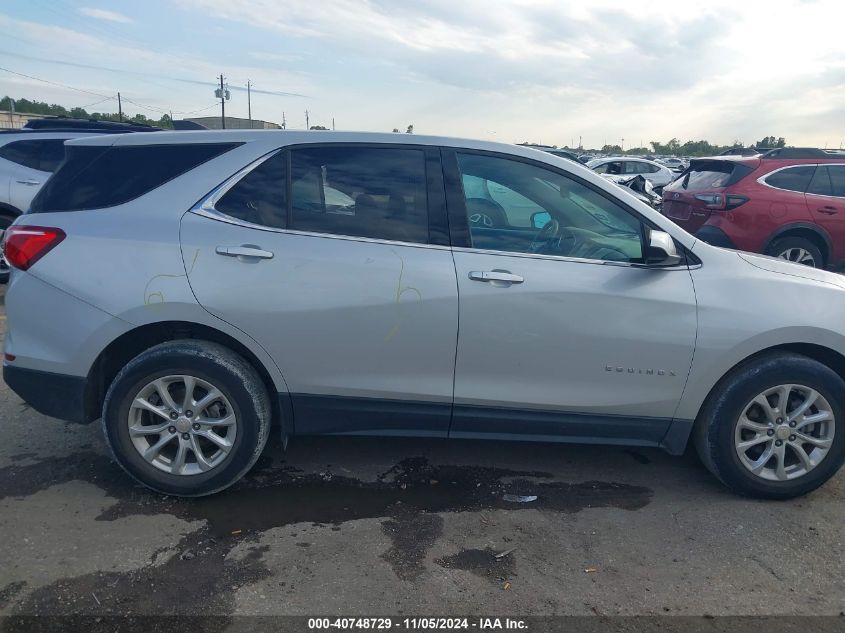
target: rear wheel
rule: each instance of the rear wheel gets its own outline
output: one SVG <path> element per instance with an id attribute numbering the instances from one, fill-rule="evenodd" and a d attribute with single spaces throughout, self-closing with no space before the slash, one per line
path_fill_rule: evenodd
<path id="1" fill-rule="evenodd" d="M 770 353 L 753 360 L 732 371 L 717 385 L 697 420 L 696 445 L 703 462 L 723 483 L 741 494 L 763 498 L 784 499 L 806 494 L 824 483 L 837 472 L 845 460 L 845 381 L 828 367 L 809 358 L 794 354 Z"/>
<path id="2" fill-rule="evenodd" d="M 269 396 L 258 374 L 245 360 L 224 346 L 204 341 L 183 340 L 164 343 L 148 350 L 129 362 L 114 380 L 105 399 L 103 417 L 105 435 L 117 461 L 129 474 L 148 487 L 163 493 L 182 496 L 199 496 L 213 493 L 231 485 L 250 469 L 259 456 L 268 438 L 271 419 Z"/>
<path id="3" fill-rule="evenodd" d="M 767 248 L 765 254 L 788 260 L 797 263 L 817 268 L 824 268 L 825 264 L 823 254 L 817 245 L 811 241 L 805 238 L 796 236 L 787 236 L 776 240 Z"/>

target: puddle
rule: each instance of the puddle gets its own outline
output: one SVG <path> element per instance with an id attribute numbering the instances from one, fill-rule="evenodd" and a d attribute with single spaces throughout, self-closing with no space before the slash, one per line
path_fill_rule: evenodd
<path id="1" fill-rule="evenodd" d="M 434 560 L 437 564 L 445 568 L 468 571 L 477 576 L 484 578 L 494 584 L 500 585 L 516 575 L 516 565 L 515 552 L 511 552 L 504 556 L 497 557 L 498 552 L 489 548 L 485 549 L 462 549 L 458 553 Z"/>
<path id="2" fill-rule="evenodd" d="M 97 518 L 107 521 L 130 515 L 170 513 L 186 520 L 205 520 L 211 537 L 228 535 L 236 529 L 245 534 L 302 522 L 333 525 L 360 519 L 394 517 L 398 505 L 410 512 L 436 513 L 498 509 L 575 513 L 587 508 L 614 507 L 634 511 L 648 504 L 653 496 L 650 488 L 622 483 L 597 481 L 573 483 L 552 481 L 550 473 L 475 466 L 433 465 L 421 457 L 404 459 L 373 481 L 362 481 L 351 477 L 313 473 L 305 474 L 267 458 L 236 486 L 212 496 L 196 499 L 181 499 L 154 494 L 134 482 L 106 457 L 95 453 L 86 452 L 25 465 L 13 464 L 0 470 L 0 498 L 27 496 L 53 485 L 72 480 L 83 480 L 98 486 L 117 501 Z M 537 496 L 531 503 L 513 503 L 505 499 Z"/>
<path id="3" fill-rule="evenodd" d="M 64 481 L 84 480 L 101 488 L 116 501 L 95 519 L 104 522 L 141 514 L 171 514 L 188 521 L 204 521 L 204 527 L 182 538 L 174 550 L 165 549 L 152 559 L 168 557 L 165 562 L 128 572 L 99 572 L 55 581 L 16 601 L 17 587 L 4 588 L 14 613 L 68 615 L 81 613 L 100 615 L 161 613 L 206 616 L 209 603 L 217 614 L 232 614 L 236 589 L 271 575 L 261 560 L 265 549 L 253 545 L 265 530 L 303 522 L 340 531 L 345 522 L 362 519 L 382 519 L 381 528 L 392 544 L 382 555 L 400 580 L 413 581 L 423 573 L 427 553 L 443 533 L 443 513 L 488 510 L 576 513 L 587 508 L 612 507 L 635 511 L 651 502 L 651 489 L 622 483 L 595 481 L 575 483 L 553 481 L 550 473 L 489 467 L 430 464 L 424 457 L 404 459 L 372 481 L 324 473 L 305 473 L 266 456 L 247 477 L 227 491 L 201 499 L 181 499 L 153 494 L 129 478 L 107 457 L 90 451 L 30 464 L 14 463 L 0 470 L 0 498 L 25 497 Z M 497 582 L 514 574 L 515 554 L 496 559 L 493 550 L 465 550 L 437 561 L 444 567 L 464 569 Z M 203 622 L 204 630 L 224 630 L 228 620 L 217 615 Z M 226 557 L 238 543 L 254 546 L 246 556 L 232 561 Z M 506 499 L 537 496 L 529 503 L 515 503 Z M 33 622 L 21 618 L 19 631 L 31 627 Z M 7 620 L 5 630 L 17 630 Z M 295 545 L 306 548 L 311 544 L 300 541 Z"/>

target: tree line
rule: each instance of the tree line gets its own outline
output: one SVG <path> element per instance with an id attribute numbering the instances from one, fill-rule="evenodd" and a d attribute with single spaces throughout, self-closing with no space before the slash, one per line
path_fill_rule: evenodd
<path id="1" fill-rule="evenodd" d="M 22 98 L 14 100 L 15 112 L 51 116 L 61 116 L 73 118 L 112 121 L 120 121 L 120 113 L 89 112 L 83 108 L 77 107 L 69 109 L 63 106 L 39 101 L 35 101 Z M 137 114 L 130 117 L 124 113 L 123 121 L 154 126 L 164 128 L 172 128 L 172 118 L 167 114 L 158 119 L 152 119 L 141 114 Z M 0 110 L 11 111 L 11 100 L 10 96 L 4 96 L 0 101 Z"/>
<path id="2" fill-rule="evenodd" d="M 653 141 L 648 142 L 651 147 L 639 147 L 624 149 L 619 144 L 605 144 L 599 149 L 573 148 L 564 145 L 562 149 L 578 152 L 591 153 L 637 155 L 641 156 L 650 155 L 699 156 L 713 156 L 730 149 L 745 147 L 743 143 L 737 140 L 728 145 L 713 144 L 705 140 L 695 141 L 691 140 L 681 143 L 676 137 L 667 142 Z M 767 136 L 752 144 L 752 147 L 767 149 L 785 147 L 786 142 L 784 137 Z M 520 143 L 534 145 L 537 143 Z"/>

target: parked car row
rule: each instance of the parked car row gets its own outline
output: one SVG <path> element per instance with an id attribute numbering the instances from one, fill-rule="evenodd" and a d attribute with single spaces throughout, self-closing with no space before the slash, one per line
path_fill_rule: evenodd
<path id="1" fill-rule="evenodd" d="M 247 130 L 223 132 L 171 132 L 78 138 L 67 143 L 65 160 L 6 234 L 7 254 L 13 269 L 6 298 L 5 382 L 41 413 L 77 422 L 100 420 L 116 461 L 131 475 L 154 490 L 177 495 L 206 495 L 231 485 L 255 463 L 274 425 L 284 435 L 350 434 L 566 441 L 658 446 L 678 455 L 693 440 L 705 464 L 721 481 L 742 494 L 779 499 L 804 494 L 826 482 L 845 462 L 845 387 L 840 313 L 845 309 L 845 277 L 709 245 L 592 171 L 544 152 L 495 143 L 411 135 Z M 709 169 L 690 172 L 685 184 L 711 196 L 729 190 L 735 173 Z M 788 173 L 792 183 L 807 175 Z"/>

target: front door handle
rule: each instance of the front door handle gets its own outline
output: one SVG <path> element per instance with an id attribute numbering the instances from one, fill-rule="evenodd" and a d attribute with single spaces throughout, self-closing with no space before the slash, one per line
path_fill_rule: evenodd
<path id="1" fill-rule="evenodd" d="M 40 181 L 30 179 L 27 179 L 23 180 L 16 180 L 17 183 L 25 185 L 32 186 L 39 185 Z"/>
<path id="2" fill-rule="evenodd" d="M 494 270 L 490 271 L 471 271 L 469 274 L 469 278 L 474 281 L 493 282 L 504 282 L 506 285 L 524 283 L 524 278 L 523 277 L 504 270 Z"/>
<path id="3" fill-rule="evenodd" d="M 818 212 L 828 215 L 832 215 L 837 213 L 838 211 L 835 207 L 828 205 L 817 208 Z"/>
<path id="4" fill-rule="evenodd" d="M 224 256 L 263 259 L 272 259 L 274 255 L 272 252 L 261 249 L 259 247 L 250 245 L 243 245 L 239 246 L 217 246 L 216 253 Z"/>

